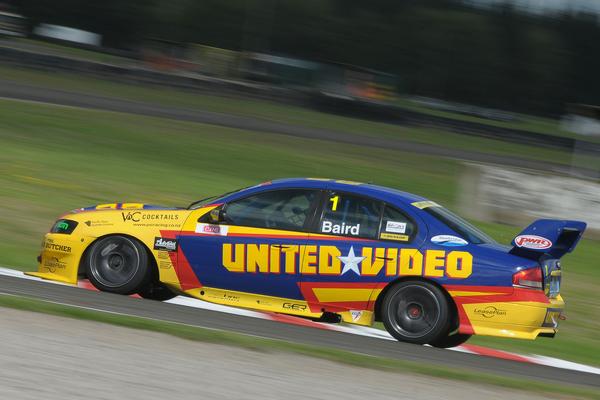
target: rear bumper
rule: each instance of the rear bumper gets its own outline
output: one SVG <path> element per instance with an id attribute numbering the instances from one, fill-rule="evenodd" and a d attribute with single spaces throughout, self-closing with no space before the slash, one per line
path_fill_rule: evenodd
<path id="1" fill-rule="evenodd" d="M 459 332 L 481 335 L 529 339 L 534 339 L 541 335 L 552 337 L 557 331 L 559 319 L 564 309 L 564 300 L 559 296 L 556 298 L 538 302 L 532 301 L 517 301 L 467 304 L 461 304 L 463 315 L 460 322 Z"/>

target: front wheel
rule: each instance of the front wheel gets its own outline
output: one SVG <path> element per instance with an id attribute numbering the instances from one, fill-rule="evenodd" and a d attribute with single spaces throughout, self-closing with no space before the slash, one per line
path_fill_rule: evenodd
<path id="1" fill-rule="evenodd" d="M 407 281 L 395 284 L 386 294 L 383 301 L 381 317 L 386 330 L 399 341 L 417 344 L 425 344 L 433 342 L 447 335 L 450 322 L 450 310 L 446 298 L 440 289 L 428 282 L 418 281 Z"/>
<path id="2" fill-rule="evenodd" d="M 150 276 L 150 266 L 147 252 L 144 246 L 134 239 L 126 236 L 116 235 L 102 238 L 94 243 L 87 254 L 85 264 L 87 277 L 96 288 L 103 291 L 129 295 L 134 293 L 146 286 Z"/>

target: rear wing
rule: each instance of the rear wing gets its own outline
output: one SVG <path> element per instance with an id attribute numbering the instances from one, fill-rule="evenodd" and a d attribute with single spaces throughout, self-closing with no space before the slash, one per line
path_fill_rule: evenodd
<path id="1" fill-rule="evenodd" d="M 559 220 L 541 219 L 535 221 L 514 238 L 512 242 L 513 247 L 509 253 L 519 256 L 536 260 L 545 255 L 558 259 L 574 250 L 587 226 L 586 222 L 566 220 Z"/>

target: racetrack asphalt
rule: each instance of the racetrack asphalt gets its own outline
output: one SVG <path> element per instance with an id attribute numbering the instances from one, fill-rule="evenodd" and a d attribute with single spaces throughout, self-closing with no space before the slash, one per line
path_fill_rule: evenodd
<path id="1" fill-rule="evenodd" d="M 464 382 L 402 372 L 367 369 L 303 355 L 276 351 L 258 351 L 207 342 L 191 341 L 161 333 L 51 315 L 11 309 L 1 309 L 0 316 L 0 399 L 21 400 L 106 400 L 110 399 L 245 400 L 307 400 L 330 399 L 357 400 L 373 399 L 382 400 L 546 400 L 550 397 L 545 393 L 537 394 L 471 382 L 466 390 Z M 564 400 L 563 396 L 551 397 Z"/>
<path id="2" fill-rule="evenodd" d="M 532 380 L 583 386 L 600 390 L 600 377 L 594 374 L 493 358 L 427 347 L 419 346 L 338 332 L 284 324 L 277 322 L 158 302 L 81 289 L 69 286 L 51 285 L 41 282 L 0 275 L 0 293 L 17 295 L 74 306 L 84 307 L 97 310 L 191 325 L 205 328 L 229 331 L 261 337 L 336 349 L 374 356 L 439 365 L 453 368 L 480 371 L 485 373 Z"/>
<path id="3" fill-rule="evenodd" d="M 187 109 L 156 104 L 54 89 L 44 88 L 13 81 L 0 79 L 0 98 L 15 99 L 61 105 L 164 118 L 215 125 L 238 129 L 271 133 L 311 139 L 325 140 L 354 145 L 395 150 L 420 154 L 502 165 L 566 174 L 574 172 L 570 166 L 548 162 L 531 160 L 513 156 L 497 155 L 468 150 L 464 150 L 429 144 L 419 143 L 393 138 L 374 137 L 366 134 L 351 134 L 341 131 L 306 127 L 251 117 L 211 112 L 195 109 Z M 597 171 L 577 167 L 577 174 L 583 176 L 596 176 Z"/>

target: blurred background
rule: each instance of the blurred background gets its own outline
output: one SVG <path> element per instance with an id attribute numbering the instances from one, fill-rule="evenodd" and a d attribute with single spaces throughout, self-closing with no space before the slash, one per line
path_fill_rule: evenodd
<path id="1" fill-rule="evenodd" d="M 56 217 L 69 209 L 101 203 L 124 201 L 184 206 L 195 200 L 279 177 L 314 176 L 371 182 L 417 193 L 451 207 L 506 244 L 528 223 L 539 217 L 582 219 L 590 226 L 576 252 L 565 259 L 564 292 L 568 318 L 556 339 L 531 342 L 474 338 L 474 342 L 599 365 L 600 287 L 600 96 L 600 3 L 590 0 L 553 1 L 449 0 L 315 0 L 293 1 L 267 0 L 105 0 L 100 2 L 24 0 L 0 0 L 0 227 L 0 265 L 26 270 L 34 269 L 39 242 Z"/>

